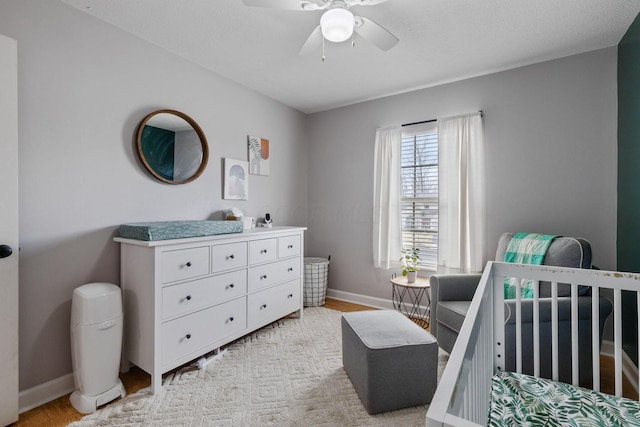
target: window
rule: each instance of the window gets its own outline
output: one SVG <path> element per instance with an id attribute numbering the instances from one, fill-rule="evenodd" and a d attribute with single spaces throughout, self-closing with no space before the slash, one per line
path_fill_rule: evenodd
<path id="1" fill-rule="evenodd" d="M 401 170 L 402 193 L 401 198 L 402 240 L 403 248 L 416 247 L 420 249 L 421 268 L 436 271 L 438 244 L 438 141 L 437 124 L 434 122 L 403 128 L 402 137 Z"/>

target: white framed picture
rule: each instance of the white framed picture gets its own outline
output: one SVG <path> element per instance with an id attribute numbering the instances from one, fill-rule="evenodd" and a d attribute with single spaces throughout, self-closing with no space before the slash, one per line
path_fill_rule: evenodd
<path id="1" fill-rule="evenodd" d="M 225 172 L 224 177 L 224 199 L 239 200 L 248 200 L 248 183 L 249 173 L 248 175 L 249 162 L 235 159 L 225 158 L 224 161 Z"/>
<path id="2" fill-rule="evenodd" d="M 248 144 L 249 170 L 251 174 L 268 176 L 270 172 L 269 150 L 270 140 L 263 138 L 249 135 L 247 136 Z"/>

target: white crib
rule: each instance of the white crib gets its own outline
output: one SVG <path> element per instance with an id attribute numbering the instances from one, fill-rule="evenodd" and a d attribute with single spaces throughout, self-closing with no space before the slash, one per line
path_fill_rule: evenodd
<path id="1" fill-rule="evenodd" d="M 615 368 L 615 396 L 622 396 L 622 291 L 635 291 L 638 308 L 640 305 L 640 274 L 593 270 L 488 262 L 452 352 L 427 413 L 427 427 L 444 426 L 474 426 L 487 424 L 491 395 L 491 384 L 494 373 L 504 370 L 504 284 L 505 277 L 552 282 L 552 297 L 557 303 L 557 283 L 571 283 L 572 361 L 572 366 L 578 366 L 577 311 L 578 285 L 591 287 L 592 297 L 592 330 L 597 331 L 599 314 L 598 297 L 604 292 L 613 295 L 614 354 Z M 537 320 L 539 315 L 536 292 L 533 305 L 534 371 L 539 372 L 539 361 L 535 355 L 539 354 L 539 345 L 550 345 L 535 339 L 538 334 Z M 557 351 L 558 343 L 557 324 L 557 310 L 553 310 L 556 314 L 552 319 L 552 340 L 553 380 L 557 381 Z M 600 391 L 600 357 L 593 357 L 593 390 Z M 516 302 L 516 342 L 521 342 L 520 314 L 520 304 Z M 592 354 L 601 353 L 598 333 L 592 335 Z M 517 345 L 516 354 L 516 371 L 521 372 L 522 353 Z M 575 368 L 572 376 L 574 385 L 578 385 L 578 372 Z M 520 301 L 520 292 L 517 288 L 516 301 Z"/>

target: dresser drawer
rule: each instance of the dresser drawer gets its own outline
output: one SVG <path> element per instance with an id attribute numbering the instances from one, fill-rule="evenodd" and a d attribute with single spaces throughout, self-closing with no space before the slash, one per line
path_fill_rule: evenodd
<path id="1" fill-rule="evenodd" d="M 218 272 L 247 266 L 247 242 L 240 242 L 238 243 L 234 243 L 212 246 L 212 272 Z"/>
<path id="2" fill-rule="evenodd" d="M 245 269 L 232 272 L 166 287 L 162 288 L 162 318 L 166 319 L 189 313 L 198 310 L 244 295 L 247 290 L 247 273 Z"/>
<path id="3" fill-rule="evenodd" d="M 273 321 L 302 308 L 301 303 L 301 285 L 300 278 L 256 293 L 248 296 L 247 312 L 248 324 L 248 328 L 257 328 Z"/>
<path id="4" fill-rule="evenodd" d="M 253 292 L 257 290 L 300 277 L 300 258 L 292 258 L 268 264 L 248 268 L 248 291 Z"/>
<path id="5" fill-rule="evenodd" d="M 267 239 L 252 241 L 249 244 L 249 259 L 250 265 L 253 265 L 265 262 L 276 260 L 277 256 L 277 238 L 270 238 L 272 239 Z"/>
<path id="6" fill-rule="evenodd" d="M 162 365 L 166 365 L 179 359 L 189 356 L 202 349 L 246 328 L 246 296 L 235 300 L 166 322 L 162 324 Z"/>
<path id="7" fill-rule="evenodd" d="M 167 283 L 199 277 L 209 274 L 210 270 L 210 248 L 206 246 L 193 248 L 168 251 L 162 253 L 162 282 Z"/>
<path id="8" fill-rule="evenodd" d="M 301 250 L 301 241 L 300 236 L 297 235 L 293 236 L 287 236 L 278 238 L 278 258 L 285 258 L 293 256 L 300 255 L 302 251 Z"/>

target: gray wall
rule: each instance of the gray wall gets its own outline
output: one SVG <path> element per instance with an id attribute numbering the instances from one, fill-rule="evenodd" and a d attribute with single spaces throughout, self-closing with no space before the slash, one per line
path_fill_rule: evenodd
<path id="1" fill-rule="evenodd" d="M 605 269 L 616 269 L 617 104 L 616 87 L 616 71 L 617 49 L 615 47 L 584 54 L 314 114 L 310 120 L 309 172 L 309 221 L 308 246 L 315 256 L 331 254 L 329 288 L 390 299 L 389 277 L 392 271 L 374 270 L 372 263 L 372 172 L 375 128 L 382 126 L 419 121 L 480 110 L 484 110 L 487 172 L 487 254 L 493 260 L 499 235 L 506 231 L 526 231 L 585 237 L 592 242 L 595 263 Z"/>
<path id="2" fill-rule="evenodd" d="M 305 225 L 307 184 L 306 115 L 219 77 L 199 67 L 57 1 L 39 0 L 3 0 L 0 4 L 0 32 L 18 40 L 19 76 L 20 330 L 20 387 L 21 391 L 71 372 L 69 328 L 71 298 L 74 287 L 96 281 L 119 283 L 119 246 L 112 241 L 117 226 L 124 222 L 207 218 L 235 205 L 248 215 L 261 216 L 270 211 L 276 224 Z M 169 186 L 153 179 L 140 168 L 133 151 L 133 135 L 140 120 L 148 113 L 161 108 L 177 109 L 189 115 L 200 124 L 210 143 L 210 162 L 202 177 L 187 185 Z M 221 158 L 228 157 L 247 160 L 247 133 L 271 139 L 271 177 L 251 176 L 249 201 L 222 201 Z"/>

